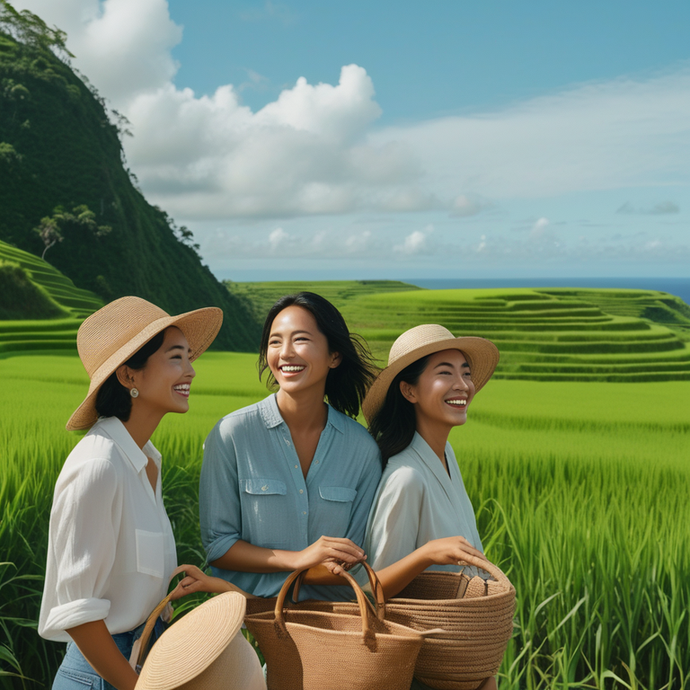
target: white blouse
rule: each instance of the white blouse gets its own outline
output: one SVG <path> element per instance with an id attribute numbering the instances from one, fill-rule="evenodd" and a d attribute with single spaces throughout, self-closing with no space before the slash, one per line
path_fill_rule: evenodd
<path id="1" fill-rule="evenodd" d="M 161 484 L 161 455 L 150 442 L 141 450 L 118 418 L 111 417 L 100 419 L 76 446 L 66 460 L 56 484 L 50 519 L 48 555 L 44 591 L 40 613 L 38 632 L 44 638 L 57 641 L 70 641 L 66 630 L 87 622 L 103 620 L 111 634 L 129 631 L 139 626 L 166 594 L 169 580 L 177 562 L 173 532 L 162 501 Z M 155 494 L 146 473 L 147 457 L 151 458 L 159 469 Z"/>
<path id="2" fill-rule="evenodd" d="M 447 443 L 445 449 L 450 475 L 446 471 L 438 457 L 422 437 L 416 431 L 412 441 L 406 449 L 389 459 L 383 474 L 369 515 L 365 548 L 369 564 L 377 571 L 398 561 L 431 540 L 462 535 L 476 548 L 483 551 L 472 505 L 466 491 L 452 447 Z M 446 570 L 459 571 L 459 566 L 432 566 L 429 570 Z"/>

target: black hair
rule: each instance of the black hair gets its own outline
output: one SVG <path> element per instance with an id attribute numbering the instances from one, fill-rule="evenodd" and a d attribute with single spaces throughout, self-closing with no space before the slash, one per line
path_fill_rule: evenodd
<path id="1" fill-rule="evenodd" d="M 325 394 L 329 404 L 337 410 L 353 418 L 357 416 L 362 401 L 376 374 L 371 353 L 359 336 L 351 334 L 339 310 L 322 296 L 311 292 L 301 292 L 282 297 L 271 307 L 265 320 L 260 342 L 258 367 L 260 379 L 268 367 L 267 356 L 268 344 L 271 328 L 274 320 L 279 313 L 290 306 L 299 306 L 310 312 L 315 320 L 319 331 L 325 335 L 330 353 L 339 353 L 341 360 L 339 365 L 329 371 L 326 381 Z M 269 388 L 276 388 L 276 382 L 269 369 L 267 384 Z"/>
<path id="2" fill-rule="evenodd" d="M 421 375 L 427 367 L 430 356 L 425 356 L 414 362 L 398 373 L 389 387 L 382 405 L 373 417 L 369 426 L 369 430 L 380 449 L 382 464 L 384 469 L 389 458 L 401 452 L 411 443 L 416 429 L 416 417 L 414 405 L 405 398 L 400 390 L 400 383 L 404 381 L 413 386 L 417 384 Z"/>
<path id="3" fill-rule="evenodd" d="M 132 400 L 129 390 L 120 383 L 115 371 L 102 385 L 97 394 L 95 405 L 99 417 L 116 417 L 123 421 L 128 421 L 131 413 L 132 405 Z M 165 335 L 165 330 L 158 333 L 127 360 L 124 364 L 134 370 L 140 370 L 144 368 L 149 357 L 159 350 L 163 343 Z"/>

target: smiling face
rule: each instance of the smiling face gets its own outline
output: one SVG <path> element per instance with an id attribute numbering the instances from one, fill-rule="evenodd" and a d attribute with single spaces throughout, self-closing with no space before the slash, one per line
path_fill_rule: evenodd
<path id="1" fill-rule="evenodd" d="M 168 412 L 188 412 L 191 383 L 196 374 L 189 360 L 190 350 L 186 337 L 178 328 L 170 327 L 165 332 L 163 343 L 159 349 L 149 357 L 143 369 L 134 371 L 125 366 L 128 388 L 136 387 L 140 395 L 132 400 L 132 415 L 143 412 L 163 415 Z"/>
<path id="2" fill-rule="evenodd" d="M 430 355 L 427 366 L 420 376 L 416 384 L 412 385 L 403 381 L 399 384 L 401 392 L 408 401 L 414 404 L 418 430 L 422 427 L 435 427 L 439 429 L 447 429 L 464 424 L 467 419 L 467 409 L 475 395 L 475 387 L 472 381 L 469 364 L 460 350 L 449 349 Z"/>
<path id="3" fill-rule="evenodd" d="M 327 338 L 318 328 L 315 318 L 309 311 L 301 307 L 292 305 L 279 312 L 271 325 L 267 350 L 267 362 L 273 376 L 284 394 L 293 395 L 310 390 L 323 397 L 328 373 L 341 362 L 340 354 L 330 352 Z"/>

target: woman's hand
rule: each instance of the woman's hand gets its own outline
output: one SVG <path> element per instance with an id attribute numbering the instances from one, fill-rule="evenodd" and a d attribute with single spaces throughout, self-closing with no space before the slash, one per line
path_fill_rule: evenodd
<path id="1" fill-rule="evenodd" d="M 220 593 L 228 591 L 240 591 L 232 585 L 224 580 L 208 575 L 194 565 L 180 565 L 174 571 L 170 579 L 183 572 L 185 573 L 185 577 L 181 580 L 173 591 L 171 597 L 173 601 L 189 594 L 197 592 L 216 593 Z"/>
<path id="2" fill-rule="evenodd" d="M 294 554 L 294 565 L 293 570 L 307 569 L 322 564 L 333 573 L 338 574 L 342 569 L 346 569 L 366 559 L 364 551 L 349 539 L 322 536 L 315 542 L 305 549 Z"/>
<path id="3" fill-rule="evenodd" d="M 483 553 L 474 547 L 462 536 L 437 539 L 428 542 L 423 546 L 420 549 L 431 565 L 457 565 L 459 561 L 465 560 L 466 556 L 478 558 L 483 561 L 487 560 Z"/>

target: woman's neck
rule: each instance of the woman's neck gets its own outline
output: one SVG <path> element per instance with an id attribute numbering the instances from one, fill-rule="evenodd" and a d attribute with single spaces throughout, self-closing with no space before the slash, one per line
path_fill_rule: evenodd
<path id="1" fill-rule="evenodd" d="M 445 454 L 445 449 L 448 439 L 452 427 L 435 423 L 425 418 L 418 417 L 416 421 L 416 430 L 432 450 L 439 459 L 443 465 L 447 469 Z"/>
<path id="2" fill-rule="evenodd" d="M 324 429 L 328 416 L 328 408 L 324 401 L 324 391 L 304 391 L 296 396 L 287 394 L 283 390 L 279 390 L 276 395 L 276 399 L 281 416 L 290 429 L 302 430 L 313 428 Z"/>
<path id="3" fill-rule="evenodd" d="M 123 424 L 139 448 L 143 450 L 144 446 L 148 443 L 150 439 L 160 422 L 163 415 L 149 411 L 138 409 L 133 405 L 132 412 L 129 419 L 123 422 Z"/>

